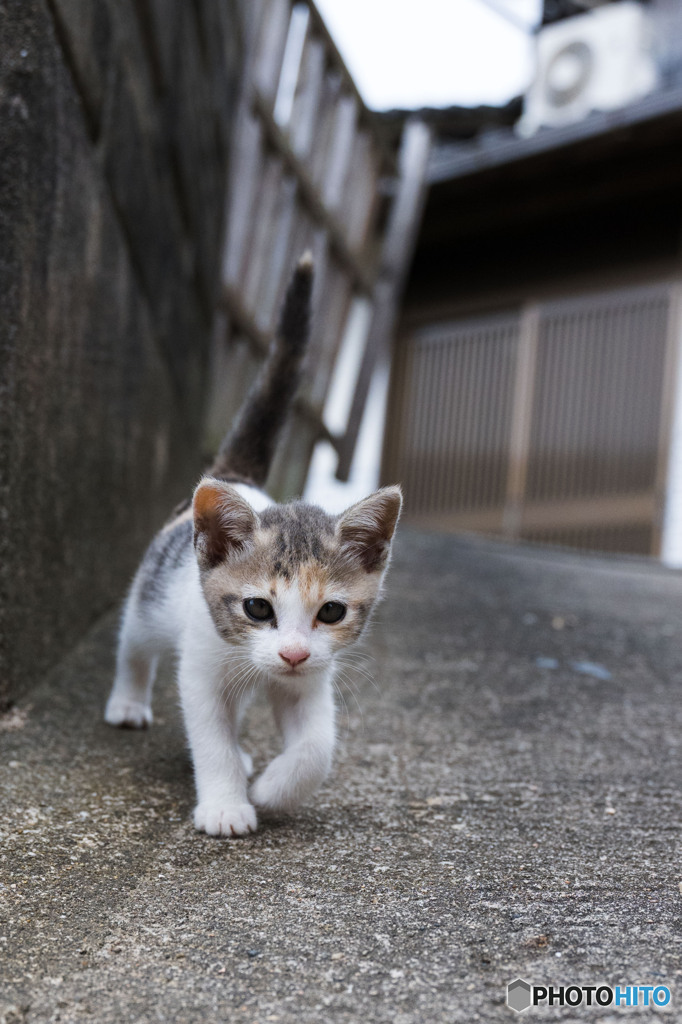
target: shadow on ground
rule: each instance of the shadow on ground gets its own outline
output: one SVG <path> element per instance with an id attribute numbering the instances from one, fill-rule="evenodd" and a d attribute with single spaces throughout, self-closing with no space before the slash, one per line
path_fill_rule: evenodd
<path id="1" fill-rule="evenodd" d="M 216 840 L 194 833 L 189 823 L 193 780 L 170 681 L 155 694 L 156 725 L 145 734 L 108 729 L 100 719 L 112 671 L 115 618 L 103 622 L 44 685 L 0 722 L 3 755 L 0 836 L 0 1022 L 292 1022 L 488 1022 L 515 1019 L 504 1003 L 506 984 L 518 976 L 536 984 L 668 984 L 673 994 L 667 1016 L 678 1020 L 682 963 L 681 771 L 682 577 L 636 560 L 595 559 L 402 531 L 386 602 L 382 604 L 368 649 L 375 686 L 355 672 L 340 711 L 342 741 L 334 775 L 315 803 L 293 818 L 265 823 L 257 835 L 240 841 Z M 246 743 L 261 764 L 276 742 L 265 709 L 255 708 Z M 531 1009 L 532 1019 L 612 1021 L 623 1017 L 613 1009 Z M 629 1009 L 627 1021 L 651 1020 L 652 1010 Z"/>

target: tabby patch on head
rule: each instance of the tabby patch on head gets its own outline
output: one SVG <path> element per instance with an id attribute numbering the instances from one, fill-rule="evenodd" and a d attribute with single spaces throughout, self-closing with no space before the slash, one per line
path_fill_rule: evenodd
<path id="1" fill-rule="evenodd" d="M 227 643 L 247 646 L 253 663 L 267 673 L 304 675 L 327 667 L 334 654 L 359 639 L 378 595 L 401 505 L 400 488 L 384 488 L 355 505 L 340 516 L 331 516 L 319 508 L 300 501 L 270 507 L 258 514 L 232 486 L 213 478 L 203 479 L 194 495 L 194 542 L 201 573 L 202 586 L 215 626 Z"/>

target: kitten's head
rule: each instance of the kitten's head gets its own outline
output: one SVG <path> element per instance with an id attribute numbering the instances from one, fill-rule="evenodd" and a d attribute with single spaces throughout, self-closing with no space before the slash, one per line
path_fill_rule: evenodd
<path id="1" fill-rule="evenodd" d="M 378 595 L 390 555 L 391 542 L 403 500 L 399 487 L 385 487 L 359 502 L 339 516 L 330 516 L 318 507 L 301 502 L 272 506 L 258 514 L 233 487 L 217 479 L 203 478 L 194 494 L 194 542 L 203 590 L 215 625 L 226 642 L 244 647 L 252 664 L 274 677 L 291 680 L 322 671 L 330 664 L 335 654 L 359 640 Z"/>

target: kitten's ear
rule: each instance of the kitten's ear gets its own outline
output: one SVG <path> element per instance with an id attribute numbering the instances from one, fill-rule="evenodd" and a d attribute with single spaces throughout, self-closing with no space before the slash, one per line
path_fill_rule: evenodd
<path id="1" fill-rule="evenodd" d="M 402 506 L 402 494 L 399 486 L 389 486 L 381 489 L 352 506 L 342 514 L 337 524 L 337 533 L 345 551 L 360 563 L 367 572 L 373 572 L 382 569 L 387 562 L 391 541 Z"/>
<path id="2" fill-rule="evenodd" d="M 257 525 L 257 518 L 255 512 L 246 500 L 242 498 L 234 488 L 224 482 L 211 478 L 204 478 L 196 488 L 193 499 L 194 543 L 200 568 L 211 568 L 233 553 L 242 550 L 249 542 Z"/>

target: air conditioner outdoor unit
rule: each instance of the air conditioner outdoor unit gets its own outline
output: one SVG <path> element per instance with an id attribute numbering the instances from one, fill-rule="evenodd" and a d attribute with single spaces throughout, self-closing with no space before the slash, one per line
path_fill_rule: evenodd
<path id="1" fill-rule="evenodd" d="M 543 126 L 561 126 L 579 121 L 592 111 L 617 109 L 651 92 L 657 85 L 657 70 L 652 51 L 652 27 L 646 10 L 634 0 L 621 0 L 621 2 L 600 7 L 589 12 L 545 27 L 537 35 L 537 75 L 527 94 L 523 116 L 517 127 L 522 135 L 531 135 Z"/>

